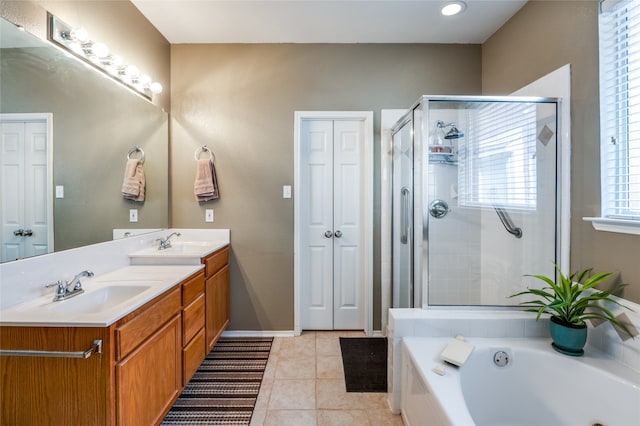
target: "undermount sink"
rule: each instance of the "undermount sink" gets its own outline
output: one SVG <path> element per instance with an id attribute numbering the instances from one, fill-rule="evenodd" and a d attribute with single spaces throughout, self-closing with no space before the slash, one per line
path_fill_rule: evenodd
<path id="1" fill-rule="evenodd" d="M 109 285 L 98 289 L 75 296 L 67 300 L 56 302 L 52 302 L 46 309 L 56 312 L 79 313 L 98 313 L 106 310 L 111 309 L 151 288 L 151 285 Z"/>

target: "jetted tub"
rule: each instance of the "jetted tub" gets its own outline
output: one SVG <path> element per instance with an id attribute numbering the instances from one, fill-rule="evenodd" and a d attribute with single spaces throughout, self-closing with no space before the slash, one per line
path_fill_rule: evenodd
<path id="1" fill-rule="evenodd" d="M 452 338 L 420 338 L 408 337 L 403 340 L 402 388 L 401 407 L 404 425 L 415 426 L 422 425 L 487 426 L 509 425 L 514 426 L 625 426 L 640 425 L 640 374 L 588 347 L 583 357 L 570 357 L 554 351 L 548 339 L 511 339 L 467 338 L 476 347 L 462 367 L 456 367 L 442 362 L 439 355 Z M 439 365 L 444 374 L 439 376 L 433 369 Z"/>

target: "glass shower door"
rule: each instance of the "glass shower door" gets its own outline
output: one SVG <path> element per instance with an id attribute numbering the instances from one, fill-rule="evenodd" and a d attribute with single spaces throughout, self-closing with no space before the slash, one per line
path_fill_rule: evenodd
<path id="1" fill-rule="evenodd" d="M 393 134 L 393 177 L 392 220 L 392 308 L 406 308 L 413 307 L 413 235 L 412 230 L 413 216 L 412 212 L 413 206 L 413 134 L 412 130 L 413 122 L 409 120 Z"/>
<path id="2" fill-rule="evenodd" d="M 496 306 L 515 305 L 519 302 L 507 297 L 533 282 L 526 274 L 554 275 L 553 263 L 556 258 L 556 103 L 471 101 L 447 102 L 430 100 L 428 117 L 429 133 L 424 182 L 425 215 L 428 249 L 424 255 L 428 264 L 428 305 L 486 305 Z"/>

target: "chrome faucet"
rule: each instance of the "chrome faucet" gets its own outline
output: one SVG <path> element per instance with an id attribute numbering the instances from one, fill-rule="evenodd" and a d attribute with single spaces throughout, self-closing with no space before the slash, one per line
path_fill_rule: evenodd
<path id="1" fill-rule="evenodd" d="M 65 300 L 75 296 L 83 293 L 84 291 L 82 288 L 80 280 L 81 277 L 91 277 L 95 275 L 92 271 L 85 270 L 74 276 L 70 281 L 64 280 L 60 280 L 55 283 L 45 285 L 46 288 L 56 286 L 56 292 L 53 299 L 54 302 L 59 301 Z"/>
<path id="2" fill-rule="evenodd" d="M 159 241 L 159 245 L 158 250 L 163 250 L 171 247 L 171 237 L 176 236 L 180 236 L 182 235 L 178 232 L 174 232 L 169 235 L 163 239 L 158 239 L 155 241 Z"/>

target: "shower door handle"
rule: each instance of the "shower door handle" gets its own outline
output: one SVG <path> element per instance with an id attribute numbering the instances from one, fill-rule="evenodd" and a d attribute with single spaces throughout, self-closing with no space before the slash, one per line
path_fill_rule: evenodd
<path id="1" fill-rule="evenodd" d="M 449 207 L 445 200 L 437 199 L 430 204 L 429 208 L 429 212 L 431 216 L 438 219 L 444 217 L 449 211 Z"/>
<path id="2" fill-rule="evenodd" d="M 411 191 L 406 187 L 402 187 L 401 192 L 401 212 L 400 217 L 401 223 L 400 225 L 401 229 L 400 242 L 403 244 L 407 244 L 409 238 L 411 222 L 410 219 L 410 197 Z"/>

